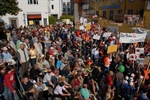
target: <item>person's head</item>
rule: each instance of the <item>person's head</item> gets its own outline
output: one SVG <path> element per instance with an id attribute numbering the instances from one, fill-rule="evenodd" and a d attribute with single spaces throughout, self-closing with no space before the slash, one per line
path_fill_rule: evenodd
<path id="1" fill-rule="evenodd" d="M 34 64 L 34 69 L 37 69 L 38 68 L 38 64 Z"/>
<path id="2" fill-rule="evenodd" d="M 28 45 L 29 41 L 28 39 L 27 39 L 25 39 L 25 43 L 27 43 Z"/>
<path id="3" fill-rule="evenodd" d="M 148 92 L 148 88 L 144 88 L 143 91 L 144 95 L 145 94 Z"/>
<path id="4" fill-rule="evenodd" d="M 3 47 L 2 51 L 3 49 L 3 52 L 7 53 L 6 52 L 8 51 L 7 47 Z"/>
<path id="5" fill-rule="evenodd" d="M 24 49 L 25 47 L 24 43 L 21 43 L 20 46 L 21 49 Z"/>
<path id="6" fill-rule="evenodd" d="M 30 49 L 35 49 L 35 47 L 36 46 L 32 45 L 31 44 Z"/>
<path id="7" fill-rule="evenodd" d="M 113 76 L 114 75 L 113 71 L 109 71 L 108 75 Z"/>
<path id="8" fill-rule="evenodd" d="M 10 47 L 10 42 L 8 40 L 6 43 L 7 47 Z"/>
<path id="9" fill-rule="evenodd" d="M 28 81 L 28 76 L 24 75 L 23 78 L 23 83 L 27 83 L 29 80 Z"/>
<path id="10" fill-rule="evenodd" d="M 60 82 L 59 85 L 61 87 L 65 86 L 64 85 L 64 82 Z"/>
<path id="11" fill-rule="evenodd" d="M 25 38 L 23 37 L 21 37 L 21 42 L 24 42 L 25 40 Z"/>
<path id="12" fill-rule="evenodd" d="M 8 65 L 6 69 L 6 70 L 8 73 L 14 71 L 15 66 L 13 65 Z"/>
<path id="13" fill-rule="evenodd" d="M 60 81 L 60 82 L 64 82 L 65 80 L 65 76 L 61 76 Z"/>
<path id="14" fill-rule="evenodd" d="M 85 83 L 83 83 L 83 88 L 87 88 L 87 84 Z"/>
<path id="15" fill-rule="evenodd" d="M 51 68 L 47 68 L 47 72 L 50 73 L 52 72 Z"/>
<path id="16" fill-rule="evenodd" d="M 6 66 L 4 64 L 0 66 L 0 73 L 3 74 L 6 72 Z"/>

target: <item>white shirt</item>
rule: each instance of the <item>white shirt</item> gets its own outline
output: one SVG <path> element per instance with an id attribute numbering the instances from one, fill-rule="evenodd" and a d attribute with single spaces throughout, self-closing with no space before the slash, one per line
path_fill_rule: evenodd
<path id="1" fill-rule="evenodd" d="M 93 48 L 92 51 L 92 55 L 96 54 L 95 53 L 96 48 Z"/>
<path id="2" fill-rule="evenodd" d="M 54 76 L 55 76 L 55 74 L 51 72 L 49 75 L 49 73 L 45 73 L 47 74 L 45 75 L 43 81 L 44 83 L 50 81 L 51 81 L 51 77 Z"/>
<path id="3" fill-rule="evenodd" d="M 59 94 L 62 95 L 64 93 L 61 91 L 66 90 L 64 86 L 60 87 L 62 86 L 57 85 L 54 91 L 54 94 L 59 95 Z"/>

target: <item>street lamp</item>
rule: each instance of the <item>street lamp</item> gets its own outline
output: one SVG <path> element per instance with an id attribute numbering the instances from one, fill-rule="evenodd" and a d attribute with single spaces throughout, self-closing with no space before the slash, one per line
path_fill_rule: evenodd
<path id="1" fill-rule="evenodd" d="M 25 13 L 23 13 L 23 16 L 24 20 L 23 18 L 24 24 L 25 26 L 26 24 Z"/>

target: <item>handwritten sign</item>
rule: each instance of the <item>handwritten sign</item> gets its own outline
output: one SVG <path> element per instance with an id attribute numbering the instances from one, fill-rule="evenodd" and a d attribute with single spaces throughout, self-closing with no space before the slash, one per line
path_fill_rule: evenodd
<path id="1" fill-rule="evenodd" d="M 110 32 L 105 32 L 103 35 L 103 37 L 107 37 L 111 36 L 112 33 Z"/>
<path id="2" fill-rule="evenodd" d="M 96 34 L 96 35 L 93 36 L 93 39 L 99 40 L 100 38 L 100 36 Z"/>
<path id="3" fill-rule="evenodd" d="M 120 43 L 131 43 L 140 42 L 144 42 L 146 37 L 147 33 L 140 34 L 134 33 L 120 33 Z"/>

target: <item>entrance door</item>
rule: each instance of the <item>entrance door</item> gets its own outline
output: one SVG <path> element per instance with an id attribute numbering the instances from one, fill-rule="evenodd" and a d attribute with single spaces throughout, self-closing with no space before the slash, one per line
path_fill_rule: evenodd
<path id="1" fill-rule="evenodd" d="M 11 23 L 12 27 L 17 28 L 17 23 L 16 19 L 11 19 Z"/>

